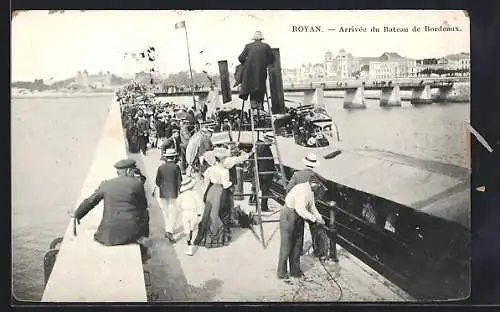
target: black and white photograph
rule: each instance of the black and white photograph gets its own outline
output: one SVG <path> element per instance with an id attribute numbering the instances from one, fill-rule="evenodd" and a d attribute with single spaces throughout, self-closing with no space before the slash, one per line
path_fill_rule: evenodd
<path id="1" fill-rule="evenodd" d="M 11 13 L 11 224 L 12 298 L 23 303 L 137 303 L 150 304 L 228 302 L 244 303 L 357 302 L 451 302 L 470 297 L 471 221 L 471 140 L 477 141 L 491 153 L 491 145 L 470 125 L 470 26 L 468 13 L 461 10 L 179 10 L 163 11 L 36 10 Z"/>

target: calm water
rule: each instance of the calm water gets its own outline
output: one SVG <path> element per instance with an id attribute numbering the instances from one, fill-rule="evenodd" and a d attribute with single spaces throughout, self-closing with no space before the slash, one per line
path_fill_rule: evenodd
<path id="1" fill-rule="evenodd" d="M 40 301 L 44 288 L 43 257 L 53 239 L 64 234 L 70 219 L 67 210 L 74 209 L 88 170 L 92 162 L 97 141 L 100 136 L 112 97 L 106 97 L 37 99 L 12 99 L 12 111 L 12 237 L 13 287 L 14 294 L 18 300 Z"/>
<path id="2" fill-rule="evenodd" d="M 326 109 L 338 126 L 341 140 L 363 147 L 388 150 L 416 157 L 441 161 L 461 166 L 466 166 L 465 153 L 464 121 L 470 119 L 470 103 L 453 103 L 412 106 L 409 101 L 403 101 L 401 107 L 385 108 L 379 107 L 378 100 L 365 99 L 367 108 L 362 110 L 347 110 L 343 108 L 343 98 L 325 98 Z M 162 99 L 192 106 L 192 97 L 166 97 Z M 302 97 L 297 97 L 292 94 L 285 97 L 292 101 L 301 101 Z M 237 100 L 237 96 L 233 94 L 233 100 Z"/>
<path id="3" fill-rule="evenodd" d="M 111 97 L 96 97 L 92 98 L 28 99 L 14 99 L 12 103 L 12 181 L 13 287 L 17 300 L 40 301 L 43 291 L 43 257 L 51 241 L 65 232 L 69 219 L 66 211 L 75 207 L 83 183 L 93 158 L 93 154 L 106 117 Z M 326 103 L 330 113 L 338 125 L 341 139 L 357 145 L 388 150 L 414 156 L 465 166 L 465 161 L 463 121 L 469 119 L 470 103 L 437 104 L 415 107 L 404 101 L 402 107 L 385 109 L 379 108 L 377 100 L 367 100 L 367 109 L 350 111 L 342 109 L 342 99 L 327 98 Z M 178 103 L 193 104 L 190 97 L 171 99 Z"/>

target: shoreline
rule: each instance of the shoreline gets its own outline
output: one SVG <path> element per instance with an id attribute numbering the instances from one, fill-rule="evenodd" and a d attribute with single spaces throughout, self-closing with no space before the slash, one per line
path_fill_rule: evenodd
<path id="1" fill-rule="evenodd" d="M 39 98 L 71 98 L 88 97 L 92 97 L 113 96 L 114 94 L 113 90 L 108 92 L 95 92 L 83 93 L 85 92 L 79 93 L 63 93 L 57 92 L 29 94 L 11 94 L 11 99 L 16 99 Z"/>

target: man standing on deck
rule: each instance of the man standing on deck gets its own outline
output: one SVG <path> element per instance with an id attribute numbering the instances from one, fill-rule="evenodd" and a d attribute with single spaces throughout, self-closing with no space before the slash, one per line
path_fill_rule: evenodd
<path id="1" fill-rule="evenodd" d="M 158 197 L 158 201 L 164 217 L 165 233 L 165 237 L 171 242 L 175 242 L 174 236 L 173 236 L 179 215 L 178 206 L 177 208 L 176 200 L 178 196 L 182 180 L 181 172 L 179 166 L 174 162 L 177 155 L 176 151 L 173 149 L 167 149 L 162 157 L 165 162 L 158 167 L 155 181 L 156 185 L 159 189 Z"/>
<path id="2" fill-rule="evenodd" d="M 78 221 L 84 217 L 91 210 L 104 200 L 103 216 L 100 224 L 94 236 L 95 240 L 106 246 L 123 245 L 138 242 L 142 245 L 149 233 L 148 212 L 148 206 L 143 183 L 138 179 L 134 177 L 135 167 L 136 162 L 130 159 L 126 159 L 117 162 L 114 166 L 117 170 L 117 177 L 108 180 L 101 183 L 91 196 L 83 200 L 75 212 L 73 216 Z"/>
<path id="3" fill-rule="evenodd" d="M 253 42 L 246 44 L 243 52 L 239 55 L 238 59 L 244 67 L 241 75 L 242 79 L 239 95 L 241 99 L 246 100 L 250 96 L 251 109 L 263 110 L 263 103 L 266 92 L 267 66 L 275 62 L 275 58 L 270 46 L 261 41 L 265 39 L 260 31 L 256 31 L 252 38 Z"/>

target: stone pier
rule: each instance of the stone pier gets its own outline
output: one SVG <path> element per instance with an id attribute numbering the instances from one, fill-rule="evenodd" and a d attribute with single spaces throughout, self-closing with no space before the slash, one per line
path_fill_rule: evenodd
<path id="1" fill-rule="evenodd" d="M 446 85 L 438 88 L 437 92 L 432 98 L 434 102 L 442 103 L 447 102 L 470 102 L 470 85 L 463 83 L 453 83 L 455 84 Z"/>
<path id="2" fill-rule="evenodd" d="M 398 85 L 391 87 L 382 87 L 381 92 L 379 104 L 381 107 L 400 106 L 401 106 L 401 99 L 400 88 Z"/>
<path id="3" fill-rule="evenodd" d="M 414 88 L 412 93 L 411 104 L 432 104 L 431 89 L 430 85 L 423 85 L 419 87 Z"/>
<path id="4" fill-rule="evenodd" d="M 364 94 L 364 88 L 362 85 L 361 87 L 353 88 L 346 88 L 345 90 L 344 99 L 344 103 L 343 107 L 345 108 L 352 109 L 356 109 L 360 108 L 361 109 L 366 108 Z"/>
<path id="5" fill-rule="evenodd" d="M 311 105 L 311 104 L 315 105 L 324 106 L 324 90 L 321 86 L 320 88 L 316 88 L 315 90 L 309 90 L 304 92 L 303 104 L 306 105 Z"/>

